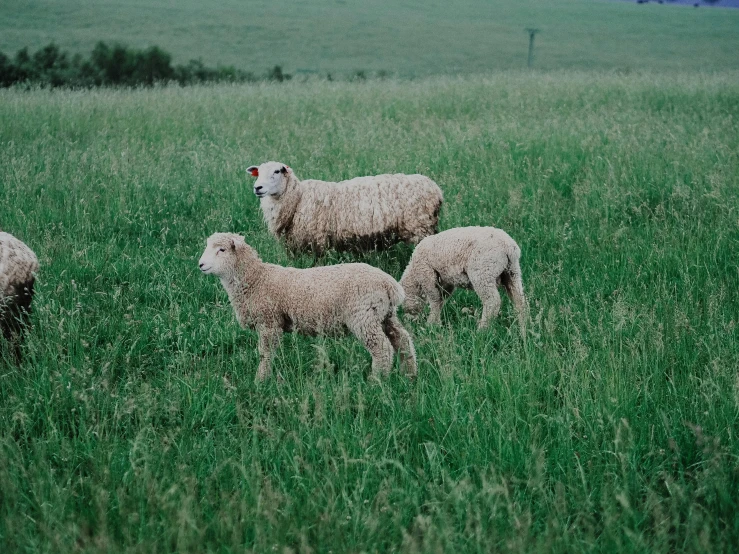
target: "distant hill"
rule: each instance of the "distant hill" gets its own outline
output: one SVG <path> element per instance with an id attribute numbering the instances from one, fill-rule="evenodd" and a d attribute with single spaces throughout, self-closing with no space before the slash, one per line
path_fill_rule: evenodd
<path id="1" fill-rule="evenodd" d="M 715 2 L 707 2 L 703 0 L 699 2 L 687 0 L 665 0 L 671 3 L 678 4 L 682 4 L 694 6 L 694 4 L 699 3 L 701 7 L 705 6 L 708 7 L 731 8 L 739 8 L 739 0 L 718 0 Z"/>
<path id="2" fill-rule="evenodd" d="M 707 2 L 704 0 L 640 0 L 617 0 L 623 2 L 640 3 L 644 4 L 648 3 L 663 4 L 689 6 L 694 8 L 696 3 L 700 7 L 723 8 L 739 8 L 739 0 L 718 0 L 711 2 Z"/>
<path id="3" fill-rule="evenodd" d="M 261 73 L 279 63 L 289 73 L 350 74 L 358 70 L 412 76 L 444 73 L 478 73 L 492 70 L 525 67 L 528 37 L 523 28 L 536 27 L 542 31 L 536 38 L 534 67 L 545 69 L 566 68 L 620 70 L 712 70 L 739 69 L 739 10 L 715 9 L 687 9 L 681 5 L 602 0 L 460 0 L 452 2 L 441 0 L 221 0 L 214 2 L 193 0 L 27 0 L 3 3 L 0 21 L 0 50 L 11 56 L 24 45 L 34 50 L 53 41 L 65 50 L 88 54 L 98 40 L 123 43 L 139 49 L 156 44 L 172 54 L 176 64 L 198 57 L 207 65 L 225 64 Z M 736 4 L 739 0 L 721 0 L 721 5 Z"/>

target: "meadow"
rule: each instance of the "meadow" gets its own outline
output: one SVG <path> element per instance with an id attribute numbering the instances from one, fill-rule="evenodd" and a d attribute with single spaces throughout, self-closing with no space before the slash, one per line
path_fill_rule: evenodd
<path id="1" fill-rule="evenodd" d="M 739 69 L 739 10 L 719 8 L 694 9 L 686 6 L 601 0 L 457 0 L 450 2 L 423 0 L 264 0 L 204 2 L 197 0 L 26 0 L 3 2 L 0 20 L 0 51 L 11 56 L 23 46 L 35 51 L 53 41 L 64 50 L 88 55 L 98 41 L 119 42 L 141 49 L 156 45 L 172 54 L 176 65 L 200 58 L 207 66 L 227 65 L 260 74 L 279 64 L 290 74 L 332 74 L 334 78 L 345 78 L 360 70 L 370 75 L 383 71 L 403 78 L 442 74 L 473 74 L 526 67 L 528 38 L 525 28 L 539 28 L 534 65 L 540 69 L 557 69 L 650 71 Z"/>
<path id="2" fill-rule="evenodd" d="M 632 75 L 570 72 L 535 73 L 504 72 L 485 77 L 439 77 L 416 81 L 326 82 L 100 91 L 0 91 L 0 227 L 30 244 L 42 265 L 23 365 L 0 360 L 0 551 L 5 552 L 681 552 L 732 552 L 739 544 L 739 364 L 737 251 L 739 239 L 739 74 Z M 413 383 L 398 372 L 379 383 L 369 379 L 369 354 L 351 337 L 334 340 L 287 335 L 274 362 L 275 378 L 261 386 L 253 382 L 258 361 L 255 332 L 240 330 L 218 280 L 199 274 L 197 263 L 207 236 L 216 231 L 241 231 L 266 261 L 302 266 L 364 260 L 399 278 L 412 250 L 404 244 L 383 252 L 290 257 L 267 233 L 244 168 L 271 158 L 290 164 L 300 178 L 338 179 L 385 172 L 422 172 L 440 183 L 445 195 L 440 228 L 479 224 L 503 227 L 519 242 L 531 317 L 527 341 L 521 340 L 509 302 L 487 332 L 475 330 L 481 304 L 474 294 L 458 290 L 446 304 L 441 329 L 408 322 L 418 350 L 419 376 Z"/>

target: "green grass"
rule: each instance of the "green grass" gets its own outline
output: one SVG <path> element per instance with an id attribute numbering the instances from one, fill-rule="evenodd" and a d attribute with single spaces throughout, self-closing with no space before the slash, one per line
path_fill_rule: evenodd
<path id="1" fill-rule="evenodd" d="M 19 369 L 0 360 L 0 551 L 5 552 L 294 552 L 732 552 L 739 543 L 739 337 L 737 332 L 739 219 L 739 83 L 736 72 L 719 75 L 625 76 L 564 72 L 402 82 L 328 83 L 95 92 L 0 91 L 0 226 L 30 244 L 42 264 L 25 362 Z M 323 340 L 287 335 L 273 365 L 278 378 L 256 386 L 256 334 L 239 329 L 220 283 L 198 273 L 197 262 L 209 233 L 242 231 L 267 261 L 307 267 L 310 257 L 291 258 L 267 234 L 244 169 L 269 158 L 285 161 L 302 177 L 333 179 L 392 171 L 421 172 L 435 178 L 446 194 L 440 227 L 482 224 L 500 226 L 519 241 L 532 318 L 528 342 L 521 342 L 509 302 L 488 332 L 475 331 L 481 305 L 473 293 L 457 291 L 444 309 L 442 329 L 408 323 L 417 345 L 420 375 L 414 383 L 397 374 L 377 385 L 369 379 L 370 357 L 355 339 Z M 331 254 L 321 263 L 363 259 L 399 277 L 411 250 L 403 246 L 365 257 Z"/>
<path id="2" fill-rule="evenodd" d="M 5 2 L 0 19 L 0 50 L 10 54 L 27 45 L 35 50 L 53 41 L 63 48 L 87 55 L 98 40 L 117 41 L 139 48 L 157 45 L 173 53 L 176 64 L 200 57 L 208 65 L 225 64 L 260 73 L 279 63 L 289 72 L 314 72 L 344 76 L 359 70 L 371 72 L 385 71 L 405 77 L 438 74 L 471 74 L 525 66 L 529 39 L 523 28 L 536 27 L 543 31 L 536 38 L 536 67 L 543 69 L 694 70 L 709 71 L 739 68 L 739 9 L 695 9 L 684 6 L 627 3 L 602 0 L 465 0 L 449 2 L 438 0 L 320 0 L 220 0 L 216 2 L 189 0 L 26 0 Z"/>

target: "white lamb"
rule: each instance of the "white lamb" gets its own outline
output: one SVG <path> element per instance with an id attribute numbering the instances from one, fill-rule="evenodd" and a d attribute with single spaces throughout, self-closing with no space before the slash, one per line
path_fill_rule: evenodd
<path id="1" fill-rule="evenodd" d="M 276 162 L 267 162 L 259 166 L 251 166 L 246 170 L 253 176 L 258 177 L 254 185 L 254 194 L 259 198 L 265 221 L 271 234 L 279 239 L 284 239 L 286 246 L 293 251 L 311 250 L 320 254 L 328 248 L 342 250 L 356 248 L 363 249 L 389 246 L 402 240 L 414 244 L 436 232 L 443 195 L 437 183 L 422 175 L 388 174 L 355 178 L 337 183 L 314 180 L 299 181 L 289 166 Z"/>
<path id="2" fill-rule="evenodd" d="M 404 309 L 409 315 L 417 315 L 423 309 L 424 300 L 430 304 L 429 324 L 441 324 L 441 311 L 444 298 L 442 294 L 450 295 L 456 287 L 472 288 L 482 300 L 483 309 L 478 328 L 484 328 L 499 312 L 502 301 L 497 287 L 502 285 L 515 306 L 518 315 L 521 332 L 525 333 L 527 306 L 522 283 L 520 264 L 520 248 L 512 238 L 502 230 L 491 227 L 465 227 L 451 229 L 424 239 L 418 244 L 400 281 L 406 294 Z"/>
<path id="3" fill-rule="evenodd" d="M 289 268 L 262 262 L 255 250 L 246 244 L 243 237 L 235 234 L 217 233 L 207 239 L 207 246 L 199 262 L 201 272 L 218 276 L 227 292 L 240 326 L 256 329 L 259 335 L 260 362 L 257 374 L 258 380 L 265 380 L 271 373 L 271 358 L 284 332 L 296 331 L 308 335 L 334 335 L 352 332 L 371 353 L 373 373 L 389 374 L 396 351 L 410 376 L 417 373 L 415 350 L 410 336 L 398 320 L 396 312 L 404 297 L 402 288 L 393 278 L 376 268 L 360 263 L 344 264 L 306 269 Z"/>
<path id="4" fill-rule="evenodd" d="M 33 297 L 35 278 L 39 268 L 38 259 L 32 250 L 22 242 L 8 233 L 0 232 L 0 330 L 11 347 L 16 360 L 20 361 L 20 344 L 23 332 L 27 323 Z"/>

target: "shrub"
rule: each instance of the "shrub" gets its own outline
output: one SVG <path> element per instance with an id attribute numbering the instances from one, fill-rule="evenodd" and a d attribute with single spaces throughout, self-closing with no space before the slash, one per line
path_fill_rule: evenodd
<path id="1" fill-rule="evenodd" d="M 289 80 L 293 77 L 291 75 L 283 73 L 281 66 L 275 65 L 272 70 L 271 69 L 267 75 L 267 79 L 275 81 L 281 82 L 285 80 Z"/>
<path id="2" fill-rule="evenodd" d="M 78 53 L 71 58 L 52 43 L 31 55 L 26 47 L 17 52 L 14 61 L 0 51 L 0 87 L 8 87 L 15 84 L 40 85 L 44 87 L 151 86 L 157 83 L 176 82 L 182 86 L 210 82 L 246 82 L 258 80 L 254 73 L 238 69 L 232 66 L 207 67 L 199 60 L 191 60 L 185 65 L 172 66 L 172 59 L 169 53 L 156 46 L 143 50 L 136 50 L 120 44 L 109 45 L 101 41 L 96 44 L 87 60 Z M 291 75 L 284 73 L 280 66 L 276 66 L 263 78 L 279 82 L 290 79 Z"/>

